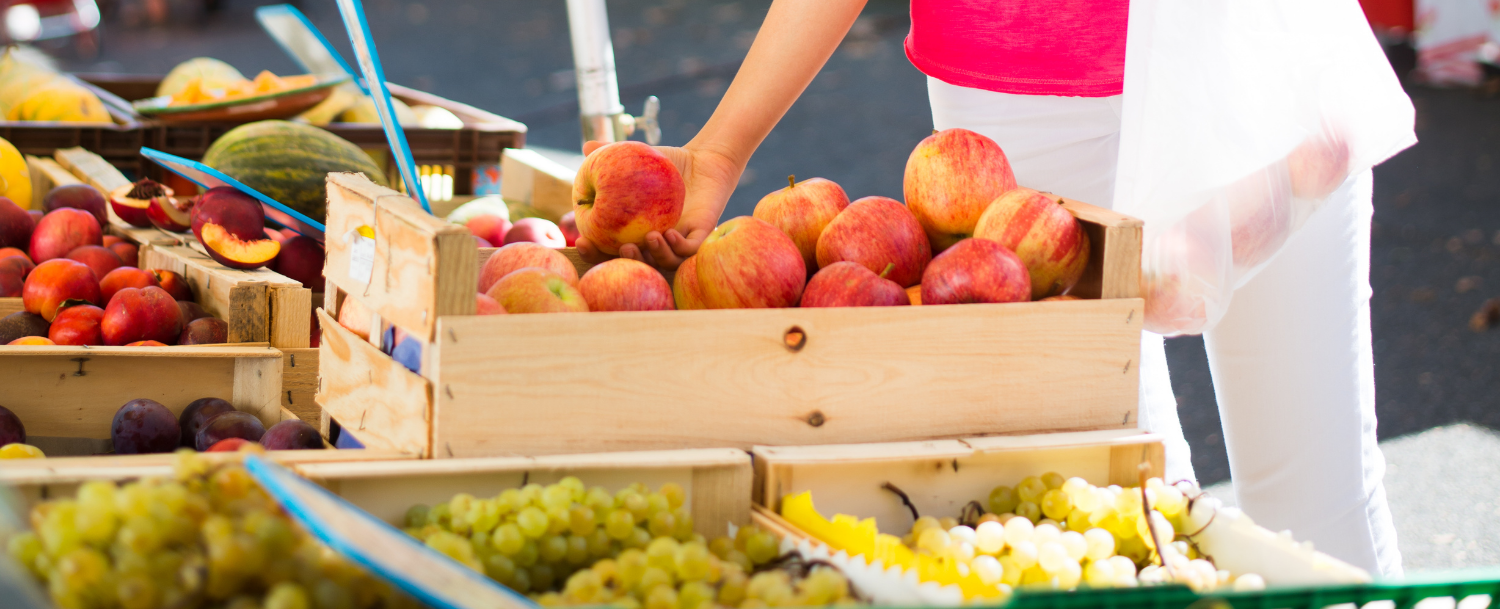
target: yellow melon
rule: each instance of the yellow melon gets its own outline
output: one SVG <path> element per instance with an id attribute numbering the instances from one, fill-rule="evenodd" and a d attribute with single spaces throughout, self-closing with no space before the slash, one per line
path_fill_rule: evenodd
<path id="1" fill-rule="evenodd" d="M 312 108 L 299 115 L 297 119 L 316 126 L 324 126 L 331 122 L 360 99 L 361 95 L 353 84 L 347 83 L 334 88 L 330 96 Z"/>
<path id="2" fill-rule="evenodd" d="M 112 121 L 103 103 L 89 90 L 71 81 L 65 80 L 57 80 L 41 87 L 24 96 L 20 103 L 9 108 L 6 115 L 7 120 L 32 121 L 107 123 Z"/>
<path id="3" fill-rule="evenodd" d="M 237 69 L 219 60 L 203 57 L 199 57 L 184 62 L 174 67 L 160 83 L 156 92 L 156 96 L 171 96 L 184 89 L 191 80 L 198 79 L 201 89 L 224 89 L 247 80 Z"/>
<path id="4" fill-rule="evenodd" d="M 365 95 L 351 107 L 340 114 L 339 121 L 346 123 L 380 124 L 380 120 L 375 108 L 373 100 Z M 419 121 L 408 105 L 398 99 L 392 98 L 398 123 L 403 126 L 419 126 Z"/>
<path id="5" fill-rule="evenodd" d="M 0 139 L 0 196 L 4 196 L 23 209 L 30 208 L 32 201 L 32 187 L 28 170 L 23 156 L 14 146 L 4 139 Z"/>

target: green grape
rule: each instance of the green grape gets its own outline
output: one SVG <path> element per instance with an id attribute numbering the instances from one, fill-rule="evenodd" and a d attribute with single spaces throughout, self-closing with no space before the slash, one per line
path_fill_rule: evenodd
<path id="1" fill-rule="evenodd" d="M 636 549 L 626 549 L 620 553 L 616 560 L 621 588 L 632 589 L 637 589 L 638 584 L 643 577 L 648 567 L 644 551 Z"/>
<path id="2" fill-rule="evenodd" d="M 1016 488 L 1017 496 L 1021 502 L 1039 503 L 1042 497 L 1048 489 L 1046 483 L 1034 476 L 1028 476 L 1019 483 Z"/>
<path id="3" fill-rule="evenodd" d="M 573 535 L 582 537 L 590 535 L 598 525 L 593 509 L 585 505 L 574 505 L 569 511 L 569 530 Z"/>
<path id="4" fill-rule="evenodd" d="M 1080 509 L 1075 508 L 1069 514 L 1066 520 L 1068 530 L 1083 532 L 1091 528 L 1090 513 Z"/>
<path id="5" fill-rule="evenodd" d="M 541 485 L 535 482 L 524 485 L 520 490 L 521 506 L 539 504 L 542 493 L 545 488 Z"/>
<path id="6" fill-rule="evenodd" d="M 780 556 L 779 542 L 773 534 L 763 531 L 758 531 L 747 541 L 745 553 L 752 562 L 757 565 L 764 564 Z"/>
<path id="7" fill-rule="evenodd" d="M 646 594 L 645 609 L 678 609 L 678 597 L 677 592 L 668 585 L 655 587 Z"/>
<path id="8" fill-rule="evenodd" d="M 560 480 L 557 484 L 570 490 L 571 494 L 572 501 L 582 501 L 586 493 L 586 487 L 582 481 L 576 476 L 567 476 Z"/>
<path id="9" fill-rule="evenodd" d="M 529 568 L 532 588 L 536 590 L 548 590 L 552 588 L 555 581 L 556 570 L 552 566 L 545 564 L 538 564 Z"/>
<path id="10" fill-rule="evenodd" d="M 585 569 L 572 574 L 567 580 L 563 588 L 564 595 L 574 600 L 586 603 L 595 599 L 602 591 L 604 584 L 603 578 L 595 570 Z"/>
<path id="11" fill-rule="evenodd" d="M 520 510 L 525 505 L 522 501 L 521 494 L 518 489 L 506 489 L 496 496 L 495 500 L 503 515 L 510 515 Z"/>
<path id="12" fill-rule="evenodd" d="M 783 606 L 788 605 L 794 594 L 787 572 L 774 570 L 758 573 L 751 577 L 746 587 L 746 598 L 760 600 L 771 606 Z"/>
<path id="13" fill-rule="evenodd" d="M 635 587 L 636 592 L 643 595 L 658 587 L 665 587 L 670 588 L 674 581 L 672 576 L 668 570 L 655 566 L 646 566 L 641 575 Z"/>
<path id="14" fill-rule="evenodd" d="M 741 552 L 745 551 L 746 545 L 748 541 L 756 532 L 756 527 L 742 526 L 736 530 L 734 538 L 734 547 Z"/>
<path id="15" fill-rule="evenodd" d="M 528 540 L 523 543 L 522 549 L 512 556 L 518 566 L 528 568 L 536 564 L 539 558 L 539 549 L 535 540 Z"/>
<path id="16" fill-rule="evenodd" d="M 557 484 L 546 486 L 542 492 L 541 499 L 542 506 L 547 510 L 564 510 L 570 508 L 573 501 L 572 490 L 568 487 Z"/>
<path id="17" fill-rule="evenodd" d="M 704 605 L 713 603 L 716 597 L 716 592 L 714 587 L 703 581 L 690 581 L 682 585 L 678 595 L 678 605 L 680 609 L 696 609 Z"/>
<path id="18" fill-rule="evenodd" d="M 709 579 L 711 564 L 713 557 L 707 547 L 700 543 L 689 542 L 681 545 L 676 549 L 674 564 L 678 577 L 685 581 L 696 581 Z"/>
<path id="19" fill-rule="evenodd" d="M 322 579 L 313 584 L 311 596 L 314 604 L 318 609 L 355 609 L 355 600 L 353 594 L 342 586 L 332 580 Z"/>
<path id="20" fill-rule="evenodd" d="M 649 542 L 645 549 L 648 565 L 666 570 L 670 573 L 675 566 L 675 556 L 679 546 L 678 542 L 669 537 L 660 537 Z"/>
<path id="21" fill-rule="evenodd" d="M 8 542 L 8 553 L 16 561 L 30 569 L 35 573 L 40 574 L 40 570 L 36 567 L 37 559 L 44 553 L 44 547 L 39 537 L 31 531 L 24 531 L 11 537 Z"/>
<path id="22" fill-rule="evenodd" d="M 517 568 L 514 573 L 508 585 L 511 588 L 517 592 L 524 594 L 532 590 L 530 574 L 528 568 Z"/>
<path id="23" fill-rule="evenodd" d="M 571 517 L 570 510 L 566 508 L 560 509 L 546 509 L 548 520 L 546 534 L 557 535 L 565 532 L 569 530 L 571 526 Z"/>
<path id="24" fill-rule="evenodd" d="M 997 514 L 1013 513 L 1019 501 L 1016 491 L 1010 487 L 1006 486 L 998 486 L 991 491 L 988 498 L 987 507 L 990 513 Z"/>
<path id="25" fill-rule="evenodd" d="M 691 515 L 685 507 L 679 507 L 672 510 L 674 525 L 672 533 L 674 537 L 680 541 L 686 541 L 692 538 L 694 534 L 694 522 Z"/>
<path id="26" fill-rule="evenodd" d="M 452 497 L 448 503 L 450 515 L 450 523 L 454 533 L 466 533 L 472 522 L 470 518 L 471 510 L 476 499 L 468 493 L 459 493 Z"/>
<path id="27" fill-rule="evenodd" d="M 1026 518 L 1034 523 L 1040 520 L 1042 516 L 1041 510 L 1038 504 L 1028 501 L 1024 501 L 1017 505 L 1015 512 L 1016 515 Z"/>
<path id="28" fill-rule="evenodd" d="M 641 527 L 634 527 L 629 537 L 621 542 L 622 547 L 631 547 L 644 549 L 653 539 L 649 532 L 645 529 Z"/>
<path id="29" fill-rule="evenodd" d="M 1044 494 L 1039 506 L 1046 517 L 1056 520 L 1065 520 L 1072 509 L 1072 502 L 1070 497 L 1063 491 L 1059 489 L 1051 489 Z"/>
<path id="30" fill-rule="evenodd" d="M 505 555 L 512 556 L 520 552 L 526 541 L 525 537 L 518 525 L 511 523 L 505 523 L 496 528 L 491 537 L 491 544 L 496 550 Z"/>
<path id="31" fill-rule="evenodd" d="M 588 552 L 591 557 L 596 559 L 605 557 L 612 553 L 612 540 L 604 528 L 596 528 L 591 534 L 587 536 L 587 542 Z"/>
<path id="32" fill-rule="evenodd" d="M 621 506 L 632 514 L 637 523 L 644 521 L 649 516 L 650 502 L 646 497 L 638 493 L 633 493 L 626 496 L 624 501 Z"/>
<path id="33" fill-rule="evenodd" d="M 611 510 L 614 506 L 614 498 L 605 488 L 596 486 L 589 489 L 582 503 L 591 509 L 595 513 L 597 517 L 601 518 Z"/>
<path id="34" fill-rule="evenodd" d="M 848 580 L 836 570 L 824 567 L 819 567 L 812 570 L 798 586 L 801 593 L 800 604 L 807 606 L 820 606 L 831 605 L 840 601 L 848 596 Z"/>
<path id="35" fill-rule="evenodd" d="M 725 562 L 738 565 L 743 572 L 748 572 L 753 570 L 754 564 L 745 553 L 738 550 L 731 550 L 724 559 Z"/>
<path id="36" fill-rule="evenodd" d="M 510 558 L 502 554 L 497 553 L 487 556 L 484 561 L 485 572 L 490 578 L 503 584 L 508 584 L 515 573 L 517 568 L 514 561 Z"/>
<path id="37" fill-rule="evenodd" d="M 686 499 L 685 489 L 677 483 L 670 482 L 662 485 L 658 492 L 668 500 L 669 507 L 674 508 L 682 507 L 685 503 Z"/>
<path id="38" fill-rule="evenodd" d="M 450 508 L 446 502 L 435 506 L 428 511 L 428 524 L 445 528 L 449 525 L 451 518 Z"/>
<path id="39" fill-rule="evenodd" d="M 723 559 L 732 551 L 735 549 L 733 539 L 728 537 L 718 537 L 711 541 L 708 545 L 709 550 L 718 558 Z"/>
<path id="40" fill-rule="evenodd" d="M 672 535 L 675 527 L 675 519 L 670 511 L 663 510 L 652 514 L 647 523 L 647 528 L 652 535 L 659 537 L 667 537 Z"/>
<path id="41" fill-rule="evenodd" d="M 516 522 L 522 533 L 529 539 L 538 539 L 548 532 L 549 524 L 548 515 L 542 510 L 533 506 L 529 506 L 522 509 L 517 516 Z"/>
<path id="42" fill-rule="evenodd" d="M 118 600 L 122 609 L 156 609 L 160 603 L 157 597 L 158 589 L 148 576 L 141 574 L 121 575 L 117 580 L 115 596 Z"/>
<path id="43" fill-rule="evenodd" d="M 744 572 L 731 570 L 726 573 L 718 589 L 717 600 L 720 605 L 728 607 L 738 606 L 745 598 L 748 579 Z"/>
<path id="44" fill-rule="evenodd" d="M 410 507 L 405 514 L 404 521 L 406 527 L 413 528 L 418 528 L 427 523 L 427 518 L 430 507 L 424 504 L 417 504 Z"/>
<path id="45" fill-rule="evenodd" d="M 567 542 L 567 549 L 565 560 L 570 564 L 576 566 L 582 566 L 586 564 L 591 556 L 589 549 L 588 538 L 580 536 L 570 536 L 566 538 Z"/>
<path id="46" fill-rule="evenodd" d="M 498 501 L 492 500 L 478 500 L 471 509 L 470 518 L 472 528 L 477 531 L 488 532 L 493 530 L 504 518 Z"/>
<path id="47" fill-rule="evenodd" d="M 1041 476 L 1040 480 L 1046 485 L 1047 489 L 1052 490 L 1061 489 L 1066 482 L 1067 479 L 1057 472 L 1047 472 Z"/>
<path id="48" fill-rule="evenodd" d="M 76 526 L 77 504 L 69 499 L 53 503 L 43 517 L 38 533 L 49 555 L 59 557 L 70 552 L 81 544 L 81 539 Z"/>
<path id="49" fill-rule="evenodd" d="M 299 584 L 285 582 L 276 585 L 267 593 L 264 603 L 265 609 L 310 609 L 310 603 L 307 593 Z"/>
<path id="50" fill-rule="evenodd" d="M 647 495 L 648 509 L 648 516 L 659 512 L 670 511 L 672 507 L 667 497 L 660 493 L 652 493 Z"/>
<path id="51" fill-rule="evenodd" d="M 634 528 L 634 517 L 628 510 L 621 508 L 610 511 L 605 522 L 605 529 L 609 536 L 614 539 L 623 541 L 630 537 L 631 533 Z"/>
<path id="52" fill-rule="evenodd" d="M 548 535 L 538 540 L 537 544 L 539 552 L 539 558 L 544 563 L 556 563 L 565 559 L 568 551 L 568 542 L 564 537 L 553 535 Z"/>

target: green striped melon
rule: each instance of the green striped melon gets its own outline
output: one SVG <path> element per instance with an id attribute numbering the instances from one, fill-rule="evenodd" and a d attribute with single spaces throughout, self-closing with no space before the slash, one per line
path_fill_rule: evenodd
<path id="1" fill-rule="evenodd" d="M 215 141 L 203 157 L 203 163 L 320 222 L 326 222 L 326 174 L 332 172 L 361 172 L 377 184 L 386 185 L 384 173 L 365 152 L 352 143 L 315 126 L 278 120 L 267 120 L 243 125 L 229 131 Z"/>

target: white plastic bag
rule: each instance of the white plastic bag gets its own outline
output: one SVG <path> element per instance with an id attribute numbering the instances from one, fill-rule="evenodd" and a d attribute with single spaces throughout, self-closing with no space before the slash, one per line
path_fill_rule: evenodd
<path id="1" fill-rule="evenodd" d="M 1233 291 L 1260 270 L 1342 183 L 1415 143 L 1413 109 L 1355 0 L 1132 0 L 1127 49 L 1120 152 L 1114 209 L 1145 220 L 1142 281 L 1147 304 L 1146 329 L 1166 335 L 1198 334 L 1212 327 L 1229 306 Z"/>

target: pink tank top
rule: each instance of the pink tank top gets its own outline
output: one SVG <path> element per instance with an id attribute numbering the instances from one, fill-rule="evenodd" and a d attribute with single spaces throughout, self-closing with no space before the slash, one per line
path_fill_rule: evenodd
<path id="1" fill-rule="evenodd" d="M 1122 91 L 1128 9 L 1128 0 L 911 0 L 911 31 L 904 44 L 908 59 L 923 73 L 954 85 L 1012 94 L 1095 97 L 1119 95 Z"/>

